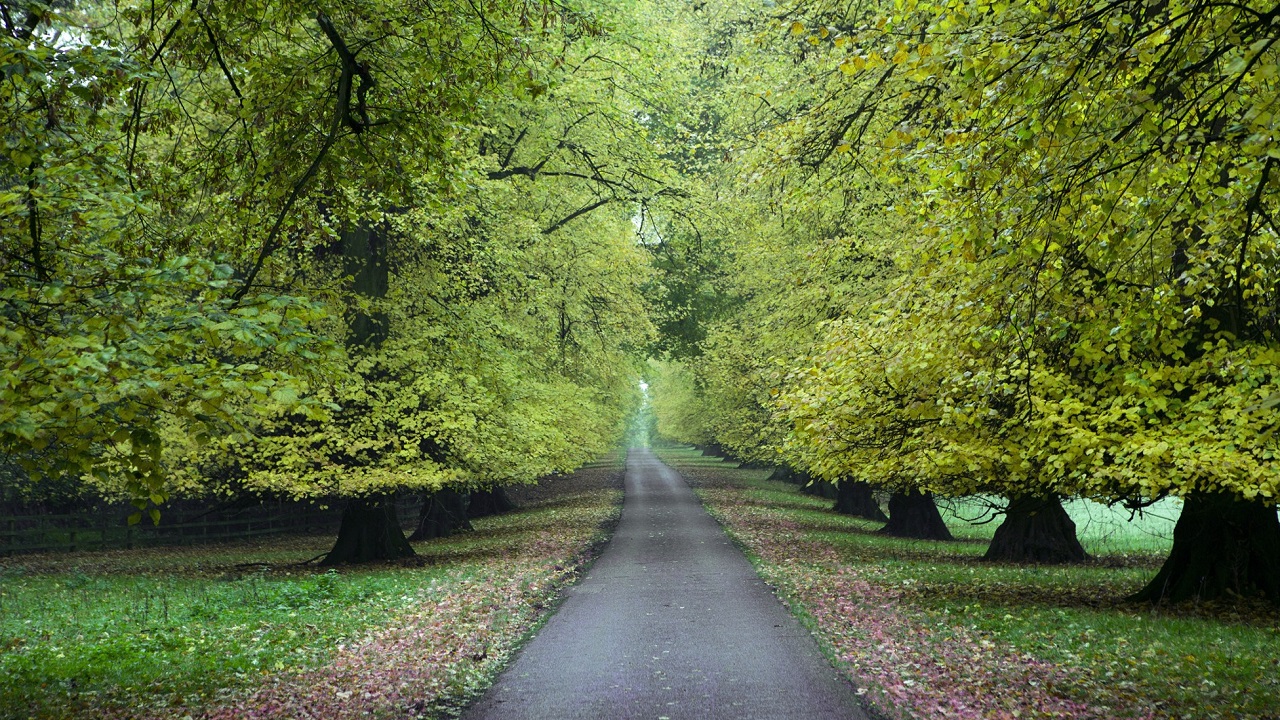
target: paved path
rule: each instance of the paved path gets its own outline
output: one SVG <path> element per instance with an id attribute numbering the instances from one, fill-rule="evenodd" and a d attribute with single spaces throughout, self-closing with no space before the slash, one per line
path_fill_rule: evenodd
<path id="1" fill-rule="evenodd" d="M 625 504 L 617 532 L 582 582 L 570 590 L 566 601 L 485 696 L 464 715 L 465 720 L 524 720 L 705 719 L 866 718 L 850 685 L 839 679 L 808 634 L 757 577 L 748 561 L 704 510 L 680 475 L 664 465 L 647 449 L 632 449 L 627 463 Z"/>

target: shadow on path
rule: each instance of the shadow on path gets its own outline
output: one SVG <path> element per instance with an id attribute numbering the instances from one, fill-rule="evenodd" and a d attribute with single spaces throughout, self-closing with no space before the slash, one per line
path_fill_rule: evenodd
<path id="1" fill-rule="evenodd" d="M 867 719 L 850 684 L 839 678 L 808 634 L 759 579 L 748 561 L 704 510 L 680 475 L 657 460 L 648 449 L 633 449 L 628 457 L 624 509 L 614 537 L 581 583 L 571 589 L 563 605 L 485 695 L 463 715 L 465 720 L 548 720 L 638 718 L 654 720 L 754 718 Z"/>

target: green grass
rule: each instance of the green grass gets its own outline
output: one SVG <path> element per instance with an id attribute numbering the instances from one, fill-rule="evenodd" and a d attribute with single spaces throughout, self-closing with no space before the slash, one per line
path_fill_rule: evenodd
<path id="1" fill-rule="evenodd" d="M 239 689 L 250 689 L 266 675 L 322 666 L 342 644 L 366 634 L 433 596 L 465 582 L 482 570 L 492 571 L 512 549 L 537 538 L 556 523 L 563 524 L 598 505 L 616 506 L 621 496 L 616 490 L 557 498 L 554 491 L 539 490 L 539 504 L 506 515 L 475 520 L 476 532 L 415 544 L 421 565 L 326 569 L 298 565 L 331 546 L 332 536 L 296 536 L 214 546 L 16 556 L 0 559 L 0 718 L 94 716 L 94 705 L 122 706 L 141 705 L 196 706 Z"/>
<path id="2" fill-rule="evenodd" d="M 1181 501 L 1170 497 L 1136 513 L 1119 506 L 1109 506 L 1088 500 L 1078 499 L 1067 501 L 1064 505 L 1077 526 L 1077 535 L 1089 553 L 1104 556 L 1129 555 L 1154 555 L 1167 553 L 1172 544 L 1172 531 L 1181 507 Z M 938 507 L 956 538 L 989 541 L 1000 521 L 991 510 L 1002 504 L 1001 498 L 938 498 Z M 715 469 L 736 469 L 738 464 L 721 458 L 705 456 L 695 448 L 685 446 L 655 447 L 655 453 L 670 463 L 681 467 Z M 795 495 L 794 486 L 766 481 L 771 471 L 741 469 L 736 473 L 737 478 L 759 492 L 777 491 L 772 499 L 784 502 L 782 495 Z M 817 498 L 807 498 L 806 505 L 817 511 L 826 511 L 831 502 Z M 866 529 L 879 528 L 878 524 L 865 522 Z"/>
<path id="3" fill-rule="evenodd" d="M 984 563 L 979 559 L 997 523 L 974 525 L 962 519 L 980 516 L 980 501 L 942 502 L 944 516 L 958 540 L 954 542 L 915 541 L 876 535 L 881 524 L 834 514 L 830 501 L 800 493 L 795 486 L 767 481 L 768 471 L 735 469 L 732 465 L 695 455 L 696 449 L 657 449 L 658 454 L 701 487 L 730 488 L 734 493 L 731 502 L 713 492 L 699 491 L 715 512 L 744 519 L 748 508 L 797 525 L 805 538 L 834 548 L 844 566 L 862 568 L 866 576 L 900 594 L 900 609 L 939 629 L 959 628 L 1049 664 L 1081 670 L 1084 681 L 1064 691 L 1082 703 L 1108 702 L 1115 717 L 1136 717 L 1151 709 L 1159 718 L 1280 718 L 1280 614 L 1274 608 L 1248 603 L 1153 608 L 1124 601 L 1155 574 L 1170 546 L 1177 503 L 1168 502 L 1129 523 L 1129 512 L 1083 501 L 1069 504 L 1083 544 L 1095 559 L 1078 566 L 1025 566 Z M 772 571 L 756 558 L 763 575 Z M 814 573 L 832 572 L 815 564 Z"/>
<path id="4" fill-rule="evenodd" d="M 602 455 L 583 465 L 583 468 L 595 469 L 599 468 L 620 469 L 624 467 L 628 451 L 624 448 L 617 448 Z"/>
<path id="5" fill-rule="evenodd" d="M 1181 500 L 1168 498 L 1138 512 L 1133 512 L 1120 506 L 1109 506 L 1089 500 L 1077 499 L 1064 502 L 1064 506 L 1076 525 L 1078 537 L 1088 553 L 1097 555 L 1164 554 L 1171 548 L 1173 528 L 1181 511 Z M 1001 519 L 992 512 L 992 507 L 1002 505 L 1000 498 L 940 498 L 937 503 L 948 525 L 959 536 L 988 540 Z"/>
<path id="6" fill-rule="evenodd" d="M 333 648 L 414 599 L 420 586 L 446 575 L 443 568 L 316 572 L 309 570 L 267 572 L 234 568 L 234 564 L 288 558 L 295 563 L 322 551 L 329 537 L 295 537 L 270 543 L 135 554 L 136 566 L 117 554 L 105 569 L 84 556 L 62 568 L 28 572 L 19 558 L 6 561 L 0 591 L 0 708 L 57 706 L 62 699 L 104 697 L 121 700 L 153 694 L 153 687 L 163 682 L 164 692 L 192 703 L 228 687 L 241 685 L 260 673 L 323 663 Z"/>

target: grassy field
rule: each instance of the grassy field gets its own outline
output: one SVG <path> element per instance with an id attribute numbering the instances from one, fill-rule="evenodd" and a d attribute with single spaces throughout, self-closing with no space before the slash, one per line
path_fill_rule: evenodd
<path id="1" fill-rule="evenodd" d="M 328 549 L 332 536 L 304 536 L 213 546 L 51 555 L 26 555 L 0 559 L 0 718 L 201 717 L 354 717 L 372 714 L 447 716 L 487 684 L 528 630 L 542 617 L 561 587 L 573 580 L 621 506 L 619 455 L 574 474 L 511 492 L 523 508 L 507 515 L 475 520 L 476 531 L 415 545 L 420 563 L 326 570 L 297 564 Z"/>
<path id="2" fill-rule="evenodd" d="M 1064 506 L 1076 524 L 1078 537 L 1088 553 L 1099 556 L 1145 555 L 1164 555 L 1171 548 L 1173 528 L 1181 511 L 1181 500 L 1169 498 L 1133 514 L 1122 507 L 1111 507 L 1092 501 L 1078 499 L 1064 502 Z M 1000 498 L 966 499 L 940 499 L 937 505 L 957 537 L 989 540 L 1000 518 L 992 512 L 992 507 L 1001 503 Z"/>
<path id="3" fill-rule="evenodd" d="M 880 524 L 833 514 L 829 501 L 802 494 L 795 486 L 766 481 L 767 471 L 739 469 L 690 449 L 657 449 L 660 456 L 688 477 L 712 512 L 751 555 L 760 572 L 820 638 L 833 659 L 857 681 L 873 703 L 887 717 L 1024 718 L 1280 718 L 1280 612 L 1259 605 L 1207 605 L 1156 610 L 1123 601 L 1155 574 L 1169 546 L 1177 504 L 1167 503 L 1130 525 L 1127 512 L 1084 503 L 1071 504 L 1083 543 L 1095 560 L 1076 567 L 995 565 L 980 560 L 996 523 L 974 525 L 962 519 L 980 517 L 980 503 L 944 503 L 947 522 L 959 540 L 945 543 L 896 539 L 873 534 Z"/>

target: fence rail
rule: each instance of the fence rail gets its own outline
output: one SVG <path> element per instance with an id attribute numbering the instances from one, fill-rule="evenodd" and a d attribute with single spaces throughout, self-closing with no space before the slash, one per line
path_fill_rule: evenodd
<path id="1" fill-rule="evenodd" d="M 263 503 L 246 508 L 228 509 L 195 505 L 178 512 L 166 511 L 159 525 L 153 525 L 148 519 L 137 525 L 128 525 L 125 518 L 134 511 L 132 507 L 110 506 L 79 513 L 0 516 L 0 556 L 22 553 L 113 549 L 173 545 L 189 545 L 286 533 L 330 533 L 338 531 L 343 500 L 333 500 L 325 507 L 309 503 L 280 501 Z M 398 498 L 397 505 L 402 524 L 416 519 L 419 500 L 414 495 Z"/>

